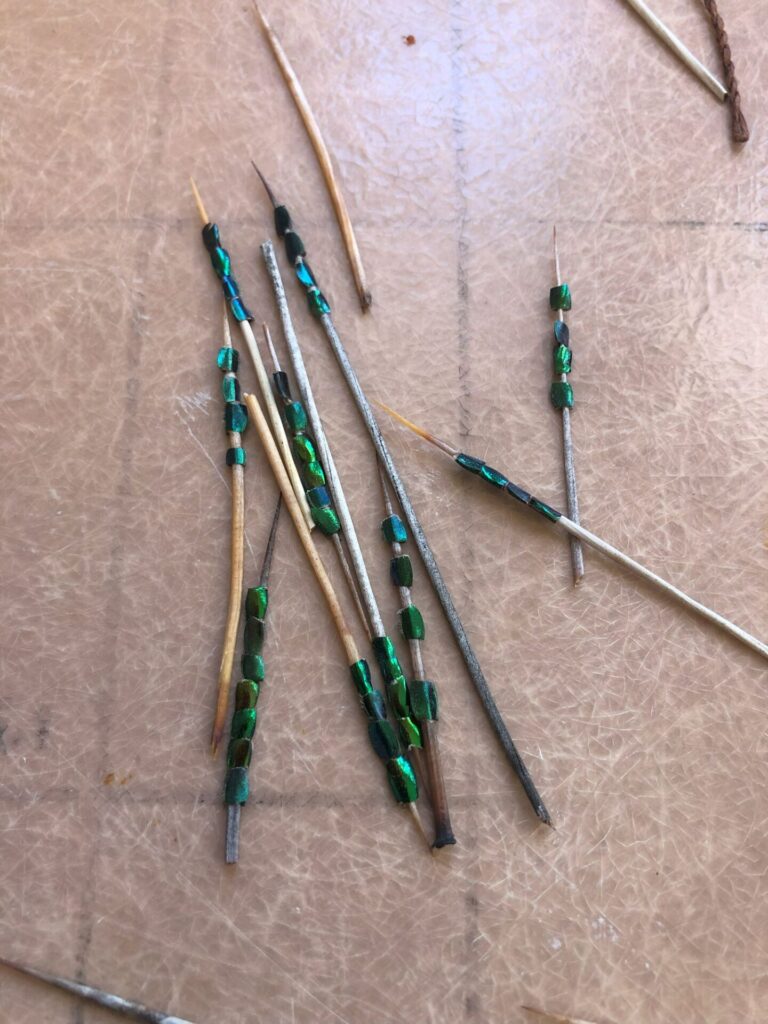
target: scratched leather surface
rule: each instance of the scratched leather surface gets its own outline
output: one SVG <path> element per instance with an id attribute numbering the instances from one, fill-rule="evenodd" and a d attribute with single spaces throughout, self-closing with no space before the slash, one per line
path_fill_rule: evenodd
<path id="1" fill-rule="evenodd" d="M 558 221 L 564 274 L 571 283 L 577 461 L 583 522 L 756 634 L 766 638 L 766 177 L 764 9 L 759 0 L 723 4 L 754 138 L 741 153 L 729 146 L 725 112 L 615 0 L 358 4 L 303 2 L 267 7 L 334 149 L 375 298 L 373 314 L 361 317 L 319 172 L 289 98 L 245 4 L 4 1 L 4 73 L 2 460 L 2 692 L 0 713 L 0 951 L 206 1023 L 524 1022 L 523 1002 L 615 1024 L 764 1022 L 768 1013 L 766 867 L 766 670 L 758 658 L 591 553 L 581 591 L 571 591 L 565 540 L 388 425 L 387 434 L 504 715 L 556 819 L 557 832 L 537 828 L 486 722 L 420 567 L 414 594 L 428 621 L 427 665 L 442 694 L 441 737 L 458 847 L 432 860 L 386 794 L 329 620 L 287 520 L 278 539 L 264 697 L 239 869 L 222 866 L 222 768 L 206 752 L 227 585 L 228 507 L 218 375 L 219 295 L 203 252 L 186 180 L 191 172 L 220 225 L 247 303 L 278 330 L 257 247 L 270 230 L 269 211 L 247 161 L 253 155 L 290 205 L 364 384 L 380 397 L 561 505 L 560 424 L 548 404 L 552 222 Z M 288 284 L 316 390 L 389 621 L 394 620 L 371 453 L 327 347 Z M 14 1024 L 107 1022 L 111 1017 L 2 972 L 0 1020 Z M 247 574 L 254 579 L 276 492 L 249 433 Z M 718 62 L 703 14 L 691 0 L 667 0 L 657 8 L 713 70 Z"/>

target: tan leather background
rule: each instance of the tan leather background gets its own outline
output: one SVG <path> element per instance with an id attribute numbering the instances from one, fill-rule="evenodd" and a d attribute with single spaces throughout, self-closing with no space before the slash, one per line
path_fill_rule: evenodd
<path id="1" fill-rule="evenodd" d="M 555 505 L 564 503 L 558 418 L 548 405 L 552 222 L 559 224 L 563 270 L 573 289 L 574 422 L 583 522 L 757 635 L 767 638 L 766 313 L 765 3 L 722 0 L 754 138 L 741 152 L 730 146 L 726 113 L 618 0 L 410 3 L 297 2 L 267 7 L 334 150 L 375 298 L 371 315 L 360 315 L 332 212 L 304 132 L 248 7 L 241 2 L 3 2 L 2 515 L 2 691 L 0 703 L 0 952 L 210 1024 L 397 1024 L 409 1022 L 524 1024 L 523 1002 L 612 1024 L 757 1024 L 768 1017 L 766 873 L 766 669 L 761 659 L 589 551 L 583 588 L 571 591 L 566 542 L 553 530 L 389 424 L 386 432 L 503 713 L 556 820 L 557 832 L 538 828 L 487 724 L 419 563 L 414 594 L 428 621 L 427 663 L 442 692 L 442 743 L 458 847 L 430 859 L 385 790 L 329 619 L 287 519 L 278 538 L 265 688 L 239 869 L 223 867 L 222 765 L 206 752 L 227 589 L 228 499 L 218 370 L 220 294 L 203 251 L 187 181 L 192 172 L 230 250 L 246 302 L 280 332 L 257 247 L 272 229 L 269 209 L 248 161 L 253 155 L 290 206 L 365 387 L 502 470 Z M 325 342 L 290 280 L 291 305 L 388 621 L 395 620 L 372 453 Z M 111 1016 L 0 971 L 0 1019 L 9 1024 L 107 1024 Z M 276 490 L 252 431 L 247 438 L 247 577 L 256 575 Z M 720 69 L 707 21 L 695 0 L 656 0 L 655 7 L 714 71 Z"/>

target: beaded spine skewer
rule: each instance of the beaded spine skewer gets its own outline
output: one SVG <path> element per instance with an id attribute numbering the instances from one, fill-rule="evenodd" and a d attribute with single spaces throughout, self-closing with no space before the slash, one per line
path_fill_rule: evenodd
<path id="1" fill-rule="evenodd" d="M 362 615 L 383 678 L 390 709 L 397 722 L 400 739 L 405 747 L 416 752 L 422 747 L 421 731 L 410 713 L 406 681 L 393 643 L 386 633 L 342 485 L 316 404 L 286 299 L 281 277 L 271 242 L 262 244 L 262 252 L 273 287 L 297 381 L 306 409 L 328 476 L 329 486 L 338 507 L 342 523 L 342 532 L 350 549 L 357 585 L 345 574 L 356 604 L 359 596 L 365 606 Z M 317 290 L 311 271 L 302 261 L 303 246 L 300 241 L 290 243 L 298 279 L 308 288 L 310 296 Z M 290 226 L 290 218 L 286 212 L 276 215 L 275 222 L 286 238 L 297 237 Z"/>
<path id="2" fill-rule="evenodd" d="M 550 289 L 549 298 L 550 309 L 557 312 L 557 319 L 553 324 L 554 342 L 553 358 L 555 379 L 550 386 L 550 399 L 554 408 L 560 411 L 562 422 L 563 446 L 563 456 L 568 514 L 577 524 L 580 519 L 574 455 L 571 413 L 574 402 L 573 388 L 568 379 L 572 369 L 572 353 L 569 328 L 564 318 L 564 313 L 572 309 L 572 300 L 569 285 L 561 280 L 556 227 L 553 234 L 555 272 L 557 284 Z M 584 559 L 582 545 L 576 537 L 570 536 L 569 541 L 573 582 L 577 586 L 584 576 Z"/>
<path id="3" fill-rule="evenodd" d="M 378 456 L 388 476 L 410 526 L 423 563 L 466 664 L 469 676 L 506 756 L 539 820 L 551 826 L 551 817 L 502 717 L 436 560 L 433 552 L 365 394 L 339 337 L 330 314 L 330 305 L 321 291 L 305 258 L 306 252 L 302 241 L 293 228 L 290 215 L 285 205 L 279 204 L 261 172 L 255 168 L 273 207 L 276 232 L 284 241 L 288 258 L 306 292 L 310 313 L 319 320 L 351 392 Z"/>
<path id="4" fill-rule="evenodd" d="M 217 365 L 222 374 L 222 392 L 225 402 L 224 420 L 230 446 L 226 454 L 226 464 L 230 466 L 237 465 L 246 466 L 246 453 L 242 446 L 242 435 L 246 430 L 248 422 L 247 408 L 241 401 L 240 385 L 237 375 L 239 363 L 239 354 L 237 350 L 228 345 L 220 348 L 217 357 Z"/>
<path id="5" fill-rule="evenodd" d="M 407 531 L 404 523 L 394 512 L 383 471 L 379 466 L 385 505 L 386 517 L 381 524 L 382 535 L 391 548 L 390 579 L 398 589 L 403 604 L 399 614 L 402 632 L 408 642 L 413 670 L 413 679 L 405 692 L 404 686 L 398 695 L 419 727 L 426 757 L 431 801 L 435 820 L 435 848 L 456 844 L 451 825 L 441 764 L 436 726 L 438 718 L 438 697 L 436 685 L 426 679 L 421 643 L 425 636 L 425 628 L 422 615 L 412 600 L 413 568 L 409 555 L 403 553 L 403 546 L 407 541 Z"/>
<path id="6" fill-rule="evenodd" d="M 413 804 L 418 798 L 418 786 L 414 772 L 407 758 L 402 755 L 396 733 L 387 719 L 386 703 L 382 694 L 373 686 L 367 662 L 361 657 L 343 614 L 331 582 L 318 556 L 310 533 L 297 502 L 288 476 L 264 415 L 253 395 L 246 395 L 245 400 L 266 453 L 267 459 L 280 489 L 301 542 L 332 615 L 350 661 L 349 670 L 368 721 L 368 736 L 374 751 L 384 762 L 389 784 L 395 799 L 402 804 Z"/>

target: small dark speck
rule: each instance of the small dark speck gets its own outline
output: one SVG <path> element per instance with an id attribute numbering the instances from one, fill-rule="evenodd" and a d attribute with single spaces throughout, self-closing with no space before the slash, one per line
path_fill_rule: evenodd
<path id="1" fill-rule="evenodd" d="M 115 772 L 109 772 L 103 776 L 103 781 L 102 779 L 103 784 L 108 786 L 113 784 L 115 780 Z"/>
<path id="2" fill-rule="evenodd" d="M 38 748 L 40 751 L 46 747 L 48 738 L 50 734 L 50 728 L 47 720 L 45 716 L 41 714 L 36 734 L 37 734 Z"/>
<path id="3" fill-rule="evenodd" d="M 410 34 L 401 37 L 406 46 L 412 46 L 416 43 L 416 39 L 414 35 Z"/>
<path id="4" fill-rule="evenodd" d="M 476 993 L 468 993 L 465 998 L 465 1008 L 466 1016 L 470 1018 L 478 1016 L 480 1011 L 480 999 Z"/>
<path id="5" fill-rule="evenodd" d="M 0 722 L 0 753 L 7 754 L 7 748 L 4 741 L 4 734 L 8 726 Z"/>

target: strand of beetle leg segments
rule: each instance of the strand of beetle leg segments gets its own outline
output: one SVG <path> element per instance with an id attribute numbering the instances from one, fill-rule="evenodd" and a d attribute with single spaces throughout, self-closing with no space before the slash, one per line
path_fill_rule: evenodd
<path id="1" fill-rule="evenodd" d="M 413 674 L 407 693 L 403 690 L 402 696 L 420 729 L 426 758 L 431 802 L 434 816 L 435 832 L 434 847 L 439 848 L 456 843 L 451 824 L 437 732 L 438 710 L 438 697 L 436 685 L 427 679 L 423 659 L 422 642 L 425 636 L 425 628 L 422 615 L 412 600 L 413 568 L 409 555 L 403 553 L 402 547 L 407 541 L 407 531 L 401 519 L 395 513 L 390 497 L 384 472 L 379 462 L 378 467 L 386 516 L 381 525 L 382 535 L 391 547 L 390 578 L 399 591 L 401 600 L 400 621 L 402 631 L 408 642 L 411 658 Z"/>
<path id="2" fill-rule="evenodd" d="M 355 527 L 324 427 L 316 403 L 288 307 L 284 288 L 271 241 L 262 244 L 262 252 L 275 296 L 288 349 L 297 383 L 328 478 L 328 482 L 341 520 L 343 534 L 349 548 L 357 585 L 365 607 L 372 647 L 384 681 L 390 707 L 397 721 L 402 744 L 418 758 L 422 743 L 421 732 L 409 712 L 407 702 L 398 698 L 407 685 L 393 642 L 387 635 L 371 583 Z"/>
<path id="3" fill-rule="evenodd" d="M 151 1009 L 144 1004 L 115 995 L 73 979 L 62 977 L 0 957 L 0 964 L 11 969 L 69 993 L 79 998 L 112 1011 L 126 1018 L 151 1024 L 194 1024 L 191 1021 L 159 1011 Z"/>
<path id="4" fill-rule="evenodd" d="M 499 741 L 537 816 L 543 822 L 551 825 L 551 818 L 500 713 L 441 573 L 429 543 L 381 432 L 373 412 L 334 326 L 328 302 L 322 294 L 306 261 L 303 244 L 294 231 L 287 207 L 278 204 L 262 175 L 258 173 L 273 205 L 277 233 L 284 239 L 288 255 L 300 283 L 305 287 L 310 311 L 320 322 L 365 424 L 376 452 L 385 469 L 410 528 L 433 587 L 464 659 L 472 682 Z"/>
<path id="5" fill-rule="evenodd" d="M 242 301 L 237 283 L 231 274 L 231 262 L 229 254 L 220 243 L 220 234 L 218 226 L 210 220 L 194 180 L 190 179 L 193 194 L 202 224 L 202 239 L 214 270 L 221 283 L 225 298 L 229 303 L 231 311 L 240 328 L 255 370 L 259 385 L 280 453 L 303 515 L 309 529 L 313 529 L 314 525 L 299 476 L 292 459 L 286 434 L 271 389 L 267 373 L 251 327 L 252 315 Z"/>
<path id="6" fill-rule="evenodd" d="M 564 311 L 571 311 L 572 301 L 569 285 L 561 280 L 556 227 L 553 234 L 556 286 L 550 289 L 549 300 L 550 309 L 557 312 L 557 319 L 554 324 L 554 371 L 556 378 L 550 386 L 550 399 L 553 406 L 561 412 L 563 436 L 563 454 L 568 512 L 571 519 L 579 523 L 579 510 L 574 459 L 571 416 L 574 401 L 573 388 L 567 380 L 572 368 L 572 350 L 570 346 L 569 328 L 564 319 Z M 576 537 L 570 537 L 569 541 L 574 585 L 578 585 L 584 574 L 584 563 L 582 545 Z"/>
<path id="7" fill-rule="evenodd" d="M 218 351 L 217 364 L 223 374 L 222 391 L 225 403 L 225 424 L 229 446 L 225 457 L 231 472 L 231 506 L 230 583 L 227 615 L 218 677 L 216 706 L 211 736 L 211 749 L 215 756 L 223 735 L 231 683 L 240 612 L 243 577 L 244 535 L 244 473 L 246 454 L 242 446 L 242 435 L 247 427 L 247 411 L 240 401 L 240 389 L 237 376 L 238 364 L 238 352 L 232 347 L 226 305 L 224 309 L 224 346 Z"/>
<path id="8" fill-rule="evenodd" d="M 354 576 L 350 567 L 341 539 L 341 525 L 326 488 L 326 477 L 314 443 L 308 432 L 307 414 L 300 402 L 293 400 L 287 374 L 282 370 L 267 325 L 262 324 L 267 347 L 273 364 L 273 380 L 275 392 L 282 405 L 287 426 L 292 436 L 293 451 L 304 483 L 307 487 L 306 496 L 314 519 L 321 532 L 330 537 L 356 610 L 367 636 L 371 639 L 370 628 Z"/>
<path id="9" fill-rule="evenodd" d="M 732 139 L 738 143 L 744 143 L 748 141 L 750 136 L 749 128 L 742 110 L 740 94 L 729 41 L 725 28 L 724 23 L 717 6 L 716 0 L 701 0 L 713 26 L 718 47 L 721 55 L 725 76 L 725 83 L 728 90 L 727 97 L 731 112 Z"/>
<path id="10" fill-rule="evenodd" d="M 227 820 L 225 850 L 225 861 L 229 864 L 236 863 L 239 857 L 239 844 L 241 809 L 249 797 L 248 769 L 252 760 L 253 742 L 257 721 L 257 704 L 265 674 L 262 650 L 264 641 L 266 616 L 269 598 L 268 585 L 283 497 L 279 494 L 268 537 L 258 585 L 248 589 L 245 602 L 246 620 L 244 635 L 244 645 L 241 667 L 243 676 L 236 686 L 234 710 L 230 729 L 223 803 L 227 804 Z"/>
<path id="11" fill-rule="evenodd" d="M 764 643 L 665 580 L 625 554 L 511 481 L 502 473 L 489 466 L 481 459 L 462 453 L 458 449 L 417 426 L 382 403 L 378 403 L 385 411 L 402 424 L 437 447 L 464 469 L 536 511 L 549 521 L 560 525 L 567 531 L 648 581 L 709 621 L 717 625 L 757 652 L 768 658 L 768 646 Z"/>
<path id="12" fill-rule="evenodd" d="M 350 672 L 368 722 L 368 734 L 371 746 L 384 763 L 390 788 L 397 802 L 407 807 L 414 822 L 428 846 L 428 842 L 414 804 L 418 797 L 418 785 L 412 768 L 407 758 L 402 755 L 396 732 L 387 720 L 386 705 L 382 694 L 373 686 L 367 662 L 361 657 L 330 579 L 319 556 L 302 514 L 267 422 L 254 395 L 246 395 L 244 399 L 283 498 L 313 572 L 327 604 L 348 659 Z"/>
<path id="13" fill-rule="evenodd" d="M 281 44 L 262 12 L 254 2 L 254 7 L 268 42 L 302 119 L 318 160 L 335 212 L 346 250 L 362 311 L 366 313 L 372 302 L 357 241 L 344 198 L 336 178 L 328 150 L 304 92 Z"/>

